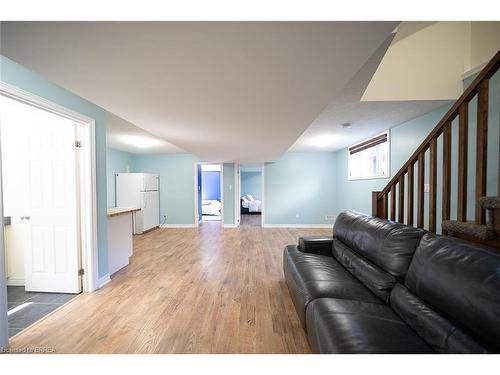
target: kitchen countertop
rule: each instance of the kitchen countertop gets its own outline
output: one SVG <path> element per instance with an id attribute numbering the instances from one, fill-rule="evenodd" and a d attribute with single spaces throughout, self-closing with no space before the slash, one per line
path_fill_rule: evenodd
<path id="1" fill-rule="evenodd" d="M 118 215 L 120 215 L 135 212 L 140 210 L 140 208 L 126 207 L 114 207 L 112 208 L 108 208 L 107 211 L 107 216 L 110 217 Z"/>

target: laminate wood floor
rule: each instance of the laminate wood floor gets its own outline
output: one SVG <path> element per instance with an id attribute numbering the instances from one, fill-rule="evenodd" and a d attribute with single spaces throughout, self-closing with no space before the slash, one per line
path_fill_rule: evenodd
<path id="1" fill-rule="evenodd" d="M 282 251 L 286 244 L 295 243 L 300 235 L 330 234 L 330 229 L 276 229 L 245 226 L 235 229 L 222 229 L 217 222 L 205 222 L 200 228 L 160 229 L 134 238 L 134 253 L 129 266 L 114 275 L 111 282 L 97 292 L 83 294 L 11 339 L 11 346 L 14 350 L 27 347 L 50 347 L 57 353 L 308 353 L 309 349 L 305 335 L 300 325 L 285 283 L 282 270 Z"/>
<path id="2" fill-rule="evenodd" d="M 261 215 L 259 214 L 242 214 L 241 217 L 241 221 L 240 225 L 243 226 L 261 226 Z"/>

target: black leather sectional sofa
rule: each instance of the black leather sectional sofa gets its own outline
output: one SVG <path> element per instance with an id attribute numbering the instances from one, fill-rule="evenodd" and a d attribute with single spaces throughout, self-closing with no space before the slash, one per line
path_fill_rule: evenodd
<path id="1" fill-rule="evenodd" d="M 294 304 L 313 352 L 324 353 L 475 353 L 500 352 L 500 252 L 446 236 L 435 235 L 413 227 L 348 211 L 340 214 L 334 224 L 334 237 L 300 237 L 298 245 L 288 245 L 284 251 L 284 275 Z"/>

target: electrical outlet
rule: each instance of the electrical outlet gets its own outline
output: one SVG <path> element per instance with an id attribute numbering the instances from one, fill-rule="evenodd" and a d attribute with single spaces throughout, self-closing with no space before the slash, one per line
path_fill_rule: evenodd
<path id="1" fill-rule="evenodd" d="M 163 219 L 166 220 L 167 220 L 167 215 L 163 215 Z"/>
<path id="2" fill-rule="evenodd" d="M 429 193 L 430 191 L 430 184 L 424 184 L 424 191 L 425 193 Z"/>
<path id="3" fill-rule="evenodd" d="M 325 220 L 328 221 L 335 220 L 336 216 L 332 214 L 328 214 L 330 215 L 325 215 Z"/>

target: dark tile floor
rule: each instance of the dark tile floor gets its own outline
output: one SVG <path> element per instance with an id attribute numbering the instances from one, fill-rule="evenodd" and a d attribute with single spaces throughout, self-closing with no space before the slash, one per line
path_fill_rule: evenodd
<path id="1" fill-rule="evenodd" d="M 11 337 L 18 333 L 41 318 L 70 300 L 78 294 L 48 293 L 30 292 L 26 292 L 23 286 L 7 286 L 8 302 L 8 308 L 10 313 L 8 317 L 9 327 L 9 336 Z M 24 304 L 27 305 L 15 312 L 10 311 Z"/>

